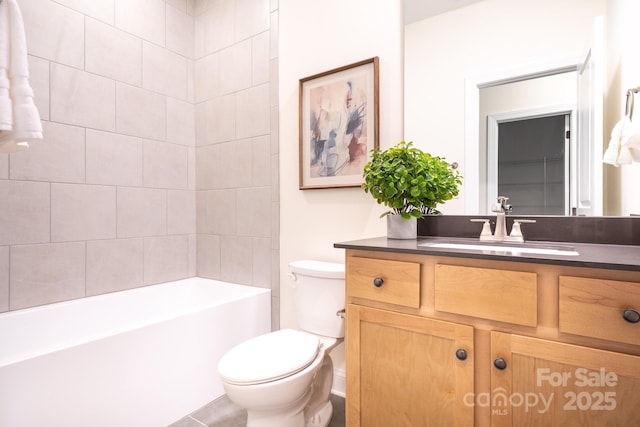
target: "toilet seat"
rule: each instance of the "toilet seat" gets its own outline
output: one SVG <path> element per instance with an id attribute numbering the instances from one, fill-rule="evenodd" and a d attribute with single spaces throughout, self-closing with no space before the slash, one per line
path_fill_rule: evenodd
<path id="1" fill-rule="evenodd" d="M 317 336 L 291 329 L 284 329 L 253 338 L 238 345 L 226 353 L 219 362 L 218 370 L 225 382 L 238 385 L 251 385 L 275 381 L 292 375 L 308 367 L 316 358 L 320 349 L 320 341 Z"/>

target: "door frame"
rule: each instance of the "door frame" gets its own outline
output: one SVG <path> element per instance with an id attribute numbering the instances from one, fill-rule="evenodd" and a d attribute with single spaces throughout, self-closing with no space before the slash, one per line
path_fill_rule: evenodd
<path id="1" fill-rule="evenodd" d="M 465 158 L 464 172 L 465 214 L 486 214 L 491 212 L 481 212 L 482 205 L 488 210 L 491 205 L 484 205 L 484 200 L 481 200 L 480 161 L 479 121 L 480 109 L 480 89 L 493 86 L 541 77 L 575 71 L 582 65 L 584 58 L 583 53 L 576 53 L 544 61 L 527 64 L 513 68 L 496 70 L 482 74 L 465 78 L 465 102 L 464 135 Z"/>
<path id="2" fill-rule="evenodd" d="M 569 128 L 570 136 L 569 141 L 565 141 L 565 167 L 564 171 L 565 187 L 565 193 L 564 197 L 565 205 L 565 215 L 570 215 L 572 190 L 570 183 L 575 180 L 575 169 L 572 165 L 575 150 L 576 108 L 575 104 L 559 104 L 544 106 L 532 109 L 520 110 L 491 114 L 487 116 L 487 143 L 486 206 L 491 206 L 496 200 L 498 196 L 497 188 L 498 184 L 498 124 L 507 122 L 563 115 L 569 115 L 570 119 L 570 124 Z"/>

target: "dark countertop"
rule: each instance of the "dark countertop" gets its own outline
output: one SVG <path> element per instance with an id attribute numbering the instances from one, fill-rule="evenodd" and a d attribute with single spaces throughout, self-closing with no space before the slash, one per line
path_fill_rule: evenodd
<path id="1" fill-rule="evenodd" d="M 640 246 L 562 242 L 542 242 L 536 241 L 521 243 L 501 243 L 481 242 L 477 239 L 446 237 L 424 237 L 420 236 L 414 240 L 400 240 L 383 237 L 371 238 L 353 241 L 334 243 L 335 248 L 388 252 L 456 257 L 516 262 L 522 262 L 580 267 L 610 269 L 632 271 L 640 271 Z M 461 249 L 439 248 L 421 245 L 432 243 L 458 243 L 516 247 L 520 246 L 531 248 L 573 248 L 580 254 L 576 256 L 505 252 L 491 250 L 484 251 Z"/>

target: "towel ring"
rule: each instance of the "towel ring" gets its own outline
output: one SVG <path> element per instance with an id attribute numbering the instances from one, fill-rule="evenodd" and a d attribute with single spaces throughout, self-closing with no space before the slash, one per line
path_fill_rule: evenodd
<path id="1" fill-rule="evenodd" d="M 629 118 L 629 120 L 632 120 L 634 104 L 634 98 L 636 93 L 640 92 L 640 87 L 629 89 L 628 88 L 626 95 L 626 102 L 625 113 Z M 0 0 L 1 3 L 2 0 Z"/>

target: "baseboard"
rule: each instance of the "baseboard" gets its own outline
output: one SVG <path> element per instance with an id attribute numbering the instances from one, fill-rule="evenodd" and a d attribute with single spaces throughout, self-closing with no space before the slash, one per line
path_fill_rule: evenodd
<path id="1" fill-rule="evenodd" d="M 332 391 L 333 394 L 343 397 L 345 397 L 346 391 L 346 372 L 343 370 L 334 368 L 333 384 Z"/>

